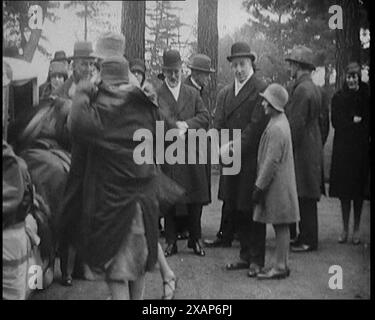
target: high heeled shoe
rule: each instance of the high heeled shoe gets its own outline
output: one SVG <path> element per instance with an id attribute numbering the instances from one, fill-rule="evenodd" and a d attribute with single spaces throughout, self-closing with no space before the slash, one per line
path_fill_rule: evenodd
<path id="1" fill-rule="evenodd" d="M 353 234 L 352 243 L 355 245 L 359 245 L 361 243 L 360 238 L 359 231 L 354 231 Z"/>
<path id="2" fill-rule="evenodd" d="M 347 242 L 348 237 L 348 233 L 346 232 L 342 232 L 342 233 L 339 238 L 338 240 L 339 241 L 337 242 L 342 244 Z"/>

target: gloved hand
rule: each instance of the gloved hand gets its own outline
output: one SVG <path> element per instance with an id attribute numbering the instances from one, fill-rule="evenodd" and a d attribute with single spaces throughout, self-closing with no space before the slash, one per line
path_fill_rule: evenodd
<path id="1" fill-rule="evenodd" d="M 254 204 L 259 204 L 263 200 L 264 194 L 263 190 L 262 190 L 256 186 L 255 185 L 253 191 L 252 196 L 252 200 Z"/>
<path id="2" fill-rule="evenodd" d="M 90 99 L 91 100 L 95 98 L 97 91 L 98 93 L 98 88 L 96 84 L 93 83 L 88 80 L 81 80 L 78 84 L 76 89 L 76 93 L 78 92 L 86 94 Z"/>

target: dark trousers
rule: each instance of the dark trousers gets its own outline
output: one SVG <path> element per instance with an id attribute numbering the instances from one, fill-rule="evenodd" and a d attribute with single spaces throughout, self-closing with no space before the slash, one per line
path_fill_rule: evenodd
<path id="1" fill-rule="evenodd" d="M 188 223 L 187 225 L 189 233 L 189 238 L 192 240 L 199 240 L 201 237 L 201 220 L 202 204 L 186 204 L 186 208 L 188 213 Z M 176 206 L 174 206 L 166 213 L 165 218 L 165 230 L 166 240 L 168 244 L 171 244 L 177 241 L 177 225 Z"/>
<path id="2" fill-rule="evenodd" d="M 317 249 L 318 245 L 318 227 L 317 204 L 317 200 L 313 199 L 303 198 L 298 198 L 299 203 L 300 217 L 301 219 L 299 223 L 300 234 L 298 238 L 299 242 L 313 247 L 313 248 Z"/>
<path id="3" fill-rule="evenodd" d="M 223 233 L 222 234 L 222 240 L 225 242 L 230 243 L 233 241 L 234 235 L 236 231 L 236 227 L 234 221 L 234 216 L 232 207 L 228 203 L 227 201 L 223 201 L 222 209 L 221 214 L 221 219 L 219 232 Z"/>
<path id="4" fill-rule="evenodd" d="M 266 224 L 255 222 L 252 218 L 252 210 L 244 211 L 237 210 L 235 205 L 229 201 L 225 201 L 225 208 L 226 214 L 230 215 L 228 229 L 232 228 L 232 240 L 235 229 L 238 233 L 240 242 L 240 259 L 249 263 L 254 263 L 264 267 L 265 253 L 266 231 Z"/>

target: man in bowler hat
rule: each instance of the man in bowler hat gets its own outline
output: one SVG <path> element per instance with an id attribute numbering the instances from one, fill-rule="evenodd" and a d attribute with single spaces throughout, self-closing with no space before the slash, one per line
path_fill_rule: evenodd
<path id="1" fill-rule="evenodd" d="M 220 180 L 218 199 L 223 200 L 222 214 L 226 223 L 223 224 L 223 238 L 216 241 L 216 246 L 230 246 L 233 239 L 234 225 L 239 235 L 240 245 L 240 261 L 226 265 L 227 270 L 249 269 L 247 274 L 251 277 L 255 277 L 264 265 L 266 226 L 252 220 L 253 212 L 253 204 L 251 198 L 251 194 L 256 178 L 258 144 L 269 119 L 265 114 L 261 104 L 261 98 L 259 94 L 265 90 L 266 85 L 254 72 L 255 68 L 254 64 L 256 57 L 246 42 L 237 42 L 231 46 L 231 55 L 226 58 L 230 62 L 235 81 L 225 87 L 218 93 L 214 126 L 218 129 L 241 129 L 241 171 L 236 175 L 230 176 L 221 175 Z M 232 147 L 231 143 L 221 148 L 221 152 Z"/>
<path id="2" fill-rule="evenodd" d="M 209 114 L 203 103 L 198 91 L 186 85 L 181 82 L 182 70 L 182 62 L 179 52 L 175 50 L 169 50 L 164 52 L 163 57 L 163 65 L 162 67 L 165 80 L 158 91 L 158 104 L 162 113 L 165 117 L 166 129 L 177 128 L 180 133 L 180 138 L 188 137 L 188 129 L 207 129 L 209 122 Z M 162 165 L 163 171 L 171 178 L 181 185 L 186 191 L 186 195 L 185 199 L 165 213 L 165 227 L 167 246 L 164 255 L 169 256 L 177 253 L 176 216 L 176 211 L 183 207 L 187 210 L 189 219 L 188 227 L 189 231 L 188 247 L 193 249 L 194 253 L 203 257 L 205 253 L 200 242 L 201 234 L 201 214 L 202 206 L 209 202 L 209 192 L 205 164 L 187 164 L 187 151 L 186 154 L 185 164 L 166 164 Z M 199 159 L 199 150 L 197 150 L 197 155 L 196 159 Z"/>

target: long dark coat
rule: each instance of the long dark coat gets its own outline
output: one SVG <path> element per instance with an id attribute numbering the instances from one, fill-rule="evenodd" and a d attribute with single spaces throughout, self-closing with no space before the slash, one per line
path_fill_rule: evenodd
<path id="1" fill-rule="evenodd" d="M 368 86 L 364 83 L 360 83 L 360 88 L 358 92 L 351 91 L 346 86 L 334 95 L 332 101 L 332 112 L 331 114 L 332 124 L 335 130 L 334 136 L 330 177 L 330 196 L 347 199 L 364 198 L 365 187 L 369 177 L 369 92 Z M 358 123 L 353 123 L 353 116 L 362 116 L 362 121 Z"/>
<path id="2" fill-rule="evenodd" d="M 122 242 L 130 231 L 130 227 L 136 211 L 135 206 L 140 203 L 143 213 L 148 251 L 147 269 L 151 269 L 157 260 L 157 244 L 158 232 L 157 221 L 159 214 L 158 210 L 157 189 L 158 183 L 156 179 L 158 172 L 155 164 L 136 164 L 133 158 L 134 148 L 138 145 L 133 138 L 134 132 L 138 129 L 148 129 L 155 137 L 155 124 L 159 117 L 157 108 L 140 89 L 130 85 L 120 90 L 111 89 L 104 84 L 100 84 L 98 94 L 90 99 L 85 90 L 78 89 L 73 101 L 70 119 L 70 124 L 73 141 L 86 145 L 88 149 L 84 171 L 83 189 L 83 213 L 81 223 L 81 232 L 82 240 L 81 247 L 84 259 L 91 265 L 102 266 L 112 258 L 118 251 Z M 77 178 L 82 174 L 78 171 Z"/>
<path id="3" fill-rule="evenodd" d="M 180 90 L 179 97 L 177 102 L 164 82 L 158 91 L 158 105 L 164 115 L 166 121 L 165 128 L 167 129 L 176 128 L 176 121 L 186 121 L 190 129 L 197 129 L 201 128 L 207 130 L 209 121 L 209 114 L 197 90 L 182 83 Z M 162 165 L 162 169 L 168 177 L 174 180 L 186 190 L 186 196 L 183 203 L 198 203 L 204 205 L 209 203 L 210 199 L 210 194 L 206 168 L 206 164 L 187 164 L 187 158 L 188 154 L 187 150 L 187 138 L 185 151 L 186 159 L 185 164 L 175 164 L 171 165 L 167 163 Z M 197 149 L 196 158 L 198 162 L 199 157 L 199 149 Z"/>
<path id="4" fill-rule="evenodd" d="M 285 111 L 289 121 L 291 130 L 293 147 L 295 168 L 298 197 L 320 200 L 321 190 L 323 164 L 323 151 L 322 138 L 320 128 L 320 119 L 322 112 L 322 99 L 320 89 L 313 83 L 310 75 L 304 75 L 295 81 L 289 102 L 286 107 Z"/>
<path id="5" fill-rule="evenodd" d="M 234 201 L 238 210 L 248 211 L 252 209 L 251 196 L 256 177 L 257 161 L 257 154 L 260 138 L 267 124 L 269 119 L 265 114 L 260 102 L 262 99 L 259 93 L 265 90 L 266 84 L 254 74 L 239 92 L 236 97 L 234 93 L 234 83 L 223 88 L 218 95 L 215 113 L 214 126 L 217 130 L 224 129 L 241 129 L 241 171 L 236 175 L 221 175 L 218 196 L 220 200 L 229 201 Z"/>
<path id="6" fill-rule="evenodd" d="M 207 145 L 207 162 L 206 169 L 208 185 L 209 193 L 209 202 L 211 202 L 212 195 L 211 194 L 211 142 L 210 138 L 208 138 Z M 208 96 L 206 91 L 205 88 L 203 88 L 199 90 L 194 84 L 191 80 L 191 76 L 190 76 L 183 82 L 187 85 L 192 87 L 199 91 L 201 97 L 208 111 Z"/>

